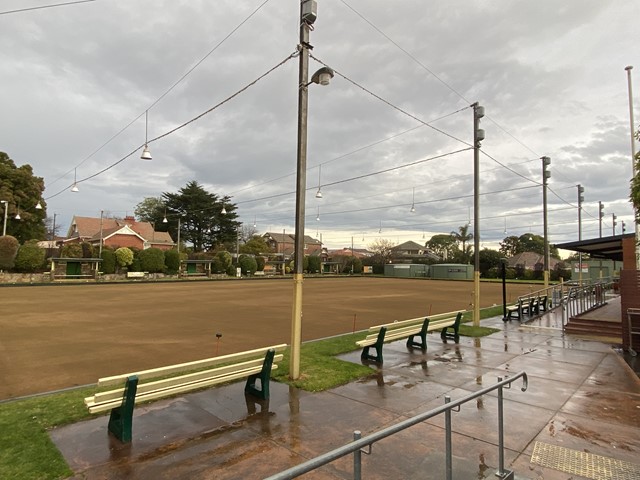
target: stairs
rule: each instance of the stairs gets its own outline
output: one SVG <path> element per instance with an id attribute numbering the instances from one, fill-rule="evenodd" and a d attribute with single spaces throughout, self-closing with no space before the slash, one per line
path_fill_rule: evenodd
<path id="1" fill-rule="evenodd" d="M 622 341 L 622 326 L 621 322 L 601 320 L 596 320 L 577 317 L 572 317 L 564 327 L 565 333 L 580 335 L 615 338 L 620 342 Z"/>

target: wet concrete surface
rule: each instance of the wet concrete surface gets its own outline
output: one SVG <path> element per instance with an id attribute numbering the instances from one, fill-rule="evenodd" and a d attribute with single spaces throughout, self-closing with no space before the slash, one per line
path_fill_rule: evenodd
<path id="1" fill-rule="evenodd" d="M 384 345 L 384 365 L 369 364 L 375 369 L 370 377 L 320 393 L 310 393 L 272 382 L 270 401 L 256 401 L 244 395 L 242 382 L 137 407 L 134 416 L 134 440 L 124 447 L 107 434 L 107 416 L 52 430 L 50 435 L 75 473 L 74 479 L 238 479 L 264 478 L 349 442 L 357 429 L 365 436 L 411 416 L 443 405 L 445 395 L 455 400 L 523 370 L 529 375 L 529 388 L 522 393 L 520 379 L 504 391 L 505 445 L 506 468 L 514 470 L 518 479 L 578 479 L 582 477 L 533 464 L 529 461 L 536 441 L 640 464 L 640 381 L 613 346 L 566 336 L 548 318 L 522 325 L 517 320 L 503 323 L 499 317 L 482 323 L 502 330 L 482 339 L 462 337 L 460 343 L 442 342 L 437 334 L 428 336 L 428 350 L 408 349 L 402 340 Z M 445 478 L 445 436 L 443 415 L 414 426 L 374 445 L 371 455 L 363 455 L 363 479 Z M 494 478 L 498 466 L 497 391 L 465 403 L 458 412 L 453 413 L 453 478 Z M 353 479 L 352 457 L 345 457 L 302 478 L 317 479 Z M 361 363 L 358 351 L 340 356 L 343 360 Z"/>

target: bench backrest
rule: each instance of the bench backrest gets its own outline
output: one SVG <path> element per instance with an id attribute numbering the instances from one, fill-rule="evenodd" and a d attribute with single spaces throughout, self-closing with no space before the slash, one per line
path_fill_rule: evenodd
<path id="1" fill-rule="evenodd" d="M 455 311 L 420 317 L 409 319 L 401 321 L 396 321 L 392 323 L 384 324 L 370 327 L 367 331 L 374 332 L 379 331 L 383 327 L 387 328 L 387 330 L 399 328 L 407 327 L 411 326 L 415 324 L 422 324 L 427 317 L 430 322 L 435 322 L 449 318 L 454 317 L 459 313 L 465 312 L 465 310 L 458 310 Z"/>
<path id="2" fill-rule="evenodd" d="M 125 383 L 128 377 L 135 375 L 141 380 L 190 371 L 222 364 L 233 363 L 237 363 L 244 360 L 260 358 L 260 363 L 268 350 L 272 349 L 277 352 L 281 352 L 285 350 L 287 346 L 285 343 L 278 345 L 265 347 L 248 351 L 179 364 L 151 369 L 138 372 L 132 372 L 109 377 L 102 378 L 98 380 L 98 386 L 104 386 L 121 385 Z"/>

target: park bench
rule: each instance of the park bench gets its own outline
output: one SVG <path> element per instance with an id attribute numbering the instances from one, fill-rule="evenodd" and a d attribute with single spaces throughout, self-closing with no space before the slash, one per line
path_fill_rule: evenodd
<path id="1" fill-rule="evenodd" d="M 507 306 L 507 319 L 510 320 L 514 317 L 521 321 L 523 320 L 525 314 L 528 315 L 533 315 L 534 312 L 537 313 L 538 303 L 538 297 L 526 297 L 524 298 L 520 297 L 517 303 L 511 306 Z"/>
<path id="2" fill-rule="evenodd" d="M 132 279 L 141 278 L 145 278 L 147 272 L 127 272 L 126 276 L 128 277 L 126 278 L 134 278 Z"/>
<path id="3" fill-rule="evenodd" d="M 426 317 L 421 317 L 370 327 L 366 338 L 355 343 L 362 348 L 361 360 L 371 360 L 379 363 L 383 363 L 382 347 L 385 342 L 407 338 L 406 347 L 416 347 L 426 351 L 426 334 L 431 331 L 441 329 L 441 339 L 454 338 L 457 343 L 459 338 L 458 329 L 464 310 L 459 310 Z M 375 355 L 368 353 L 372 347 L 377 351 Z M 454 333 L 446 333 L 450 327 Z M 419 336 L 419 341 L 415 339 Z"/>
<path id="4" fill-rule="evenodd" d="M 135 404 L 179 394 L 247 377 L 245 393 L 265 400 L 269 398 L 270 371 L 277 368 L 276 362 L 281 361 L 286 344 L 281 344 L 232 354 L 142 371 L 101 378 L 98 382 L 98 387 L 116 386 L 117 388 L 97 393 L 84 399 L 90 413 L 111 411 L 107 430 L 123 443 L 131 442 L 133 412 Z M 255 384 L 259 379 L 259 387 Z"/>

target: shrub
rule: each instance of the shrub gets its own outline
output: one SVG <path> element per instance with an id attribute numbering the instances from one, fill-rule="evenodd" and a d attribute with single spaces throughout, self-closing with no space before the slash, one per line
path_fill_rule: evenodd
<path id="1" fill-rule="evenodd" d="M 180 266 L 180 253 L 175 249 L 171 249 L 173 250 L 168 250 L 164 252 L 164 261 L 166 269 L 166 274 L 174 275 L 178 273 Z"/>
<path id="2" fill-rule="evenodd" d="M 255 271 L 264 271 L 265 265 L 266 265 L 266 261 L 264 257 L 260 256 L 256 256 L 255 258 L 257 266 L 257 270 Z"/>
<path id="3" fill-rule="evenodd" d="M 354 256 L 345 258 L 344 266 L 341 273 L 362 273 L 363 268 L 362 267 L 362 263 L 360 259 Z"/>
<path id="4" fill-rule="evenodd" d="M 222 267 L 222 270 L 225 271 L 229 268 L 228 267 L 232 265 L 232 257 L 230 253 L 226 251 L 221 251 L 217 253 L 216 257 L 219 261 Z M 234 271 L 234 276 L 235 274 L 235 269 Z"/>
<path id="5" fill-rule="evenodd" d="M 101 255 L 102 261 L 101 265 L 101 269 L 104 274 L 111 274 L 115 273 L 116 267 L 116 258 L 113 249 L 104 249 L 104 247 Z"/>
<path id="6" fill-rule="evenodd" d="M 229 276 L 235 277 L 236 275 L 236 267 L 233 265 L 229 265 L 226 269 L 226 274 Z"/>
<path id="7" fill-rule="evenodd" d="M 321 258 L 317 256 L 311 256 L 313 257 L 309 257 L 308 264 L 308 269 L 309 273 L 319 273 L 321 269 Z"/>
<path id="8" fill-rule="evenodd" d="M 61 258 L 83 258 L 83 249 L 81 244 L 77 243 L 72 243 L 63 246 L 61 253 Z"/>
<path id="9" fill-rule="evenodd" d="M 34 272 L 43 269 L 45 258 L 45 250 L 38 246 L 38 240 L 31 240 L 26 242 L 21 246 L 19 248 L 15 258 L 15 269 L 22 272 Z"/>
<path id="10" fill-rule="evenodd" d="M 243 275 L 253 275 L 257 269 L 257 263 L 254 257 L 249 255 L 240 255 L 238 260 L 238 264 L 241 269 Z"/>
<path id="11" fill-rule="evenodd" d="M 15 237 L 8 235 L 5 236 L 0 236 L 0 269 L 6 269 L 8 270 L 13 268 L 15 264 L 15 259 L 19 249 L 19 242 Z"/>
<path id="12" fill-rule="evenodd" d="M 132 265 L 134 259 L 134 255 L 131 249 L 124 247 L 120 247 L 114 252 L 116 260 L 117 265 L 122 268 Z"/>
<path id="13" fill-rule="evenodd" d="M 165 255 L 164 251 L 158 248 L 152 247 L 139 252 L 138 256 L 141 271 L 153 273 L 157 273 L 164 272 L 165 266 Z"/>
<path id="14" fill-rule="evenodd" d="M 93 258 L 94 253 L 93 248 L 93 247 L 90 243 L 86 242 L 83 242 L 79 245 L 81 245 L 82 251 L 82 258 Z"/>

